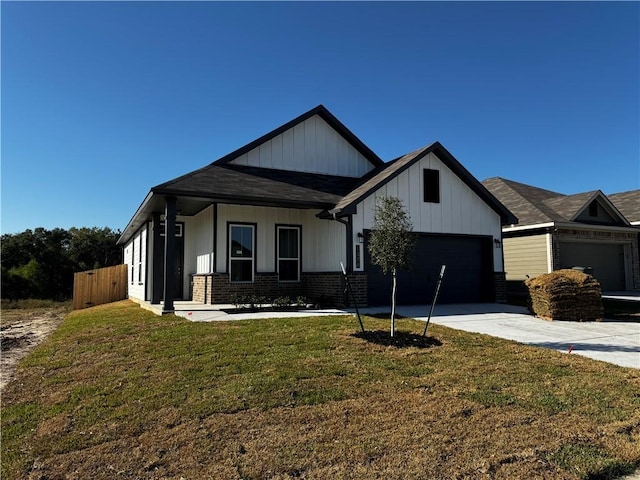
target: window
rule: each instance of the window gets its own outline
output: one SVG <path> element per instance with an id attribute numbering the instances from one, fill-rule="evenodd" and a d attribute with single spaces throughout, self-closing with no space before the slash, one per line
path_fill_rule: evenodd
<path id="1" fill-rule="evenodd" d="M 138 260 L 138 282 L 141 286 L 143 283 L 143 279 L 142 275 L 143 275 L 142 253 L 142 232 L 139 236 Z"/>
<path id="2" fill-rule="evenodd" d="M 277 264 L 279 281 L 286 282 L 295 282 L 299 281 L 300 275 L 300 227 L 282 226 L 277 226 Z"/>
<path id="3" fill-rule="evenodd" d="M 131 275 L 130 282 L 132 286 L 134 284 L 135 270 L 135 238 L 134 238 L 131 243 L 132 247 L 131 262 Z"/>
<path id="4" fill-rule="evenodd" d="M 229 273 L 231 282 L 252 282 L 254 278 L 254 263 L 255 259 L 254 236 L 255 225 L 243 225 L 231 224 L 229 227 Z"/>
<path id="5" fill-rule="evenodd" d="M 423 171 L 423 176 L 424 202 L 433 203 L 440 203 L 439 170 L 425 169 Z"/>

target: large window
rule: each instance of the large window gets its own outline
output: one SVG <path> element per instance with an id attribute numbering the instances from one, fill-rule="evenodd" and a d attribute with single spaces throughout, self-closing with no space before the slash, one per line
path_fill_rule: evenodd
<path id="1" fill-rule="evenodd" d="M 247 225 L 229 224 L 229 273 L 231 282 L 252 282 L 254 278 L 255 244 L 255 225 Z"/>
<path id="2" fill-rule="evenodd" d="M 277 264 L 279 281 L 292 282 L 298 282 L 300 278 L 300 227 L 296 226 L 277 226 Z"/>

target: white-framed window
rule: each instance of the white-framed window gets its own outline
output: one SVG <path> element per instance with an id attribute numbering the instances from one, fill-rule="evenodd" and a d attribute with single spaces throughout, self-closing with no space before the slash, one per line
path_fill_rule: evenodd
<path id="1" fill-rule="evenodd" d="M 135 246 L 135 237 L 134 237 L 131 242 L 132 251 L 131 256 L 131 265 L 130 267 L 131 271 L 130 282 L 132 286 L 134 284 L 135 272 L 135 255 L 136 251 Z"/>
<path id="2" fill-rule="evenodd" d="M 281 225 L 276 227 L 277 247 L 277 269 L 280 282 L 296 282 L 300 281 L 300 267 L 301 237 L 300 233 L 301 229 L 299 226 L 285 226 Z"/>
<path id="3" fill-rule="evenodd" d="M 142 252 L 142 239 L 143 241 L 142 235 L 142 231 L 139 235 L 138 261 L 138 284 L 141 285 L 143 284 L 143 273 Z"/>
<path id="4" fill-rule="evenodd" d="M 254 279 L 255 247 L 255 225 L 251 224 L 229 224 L 228 242 L 229 246 L 229 276 L 231 282 L 252 282 Z"/>

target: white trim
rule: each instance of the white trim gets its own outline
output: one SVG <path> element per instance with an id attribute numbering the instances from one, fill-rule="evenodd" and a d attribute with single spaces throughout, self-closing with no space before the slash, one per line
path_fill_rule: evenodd
<path id="1" fill-rule="evenodd" d="M 546 237 L 546 242 L 547 264 L 547 273 L 549 273 L 553 271 L 553 245 L 552 234 L 547 232 Z"/>
<path id="2" fill-rule="evenodd" d="M 559 228 L 565 228 L 579 230 L 610 231 L 614 231 L 624 233 L 629 233 L 636 232 L 637 234 L 638 229 L 633 227 L 626 227 L 611 225 L 602 225 L 588 224 L 577 222 L 550 222 L 538 224 L 503 228 L 501 232 L 506 233 L 552 227 Z"/>

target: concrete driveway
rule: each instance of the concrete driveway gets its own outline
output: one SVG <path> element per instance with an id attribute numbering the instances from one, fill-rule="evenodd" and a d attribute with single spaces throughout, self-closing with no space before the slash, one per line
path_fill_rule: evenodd
<path id="1" fill-rule="evenodd" d="M 525 344 L 548 348 L 607 362 L 626 367 L 640 368 L 640 323 L 610 321 L 605 319 L 601 322 L 580 322 L 548 321 L 537 318 L 529 314 L 527 308 L 500 304 L 457 304 L 453 305 L 435 305 L 431 323 L 471 332 L 480 333 L 516 341 Z M 401 306 L 396 310 L 400 315 L 426 321 L 429 311 L 429 305 L 424 306 Z M 388 307 L 362 309 L 361 312 L 369 313 L 390 312 Z"/>

